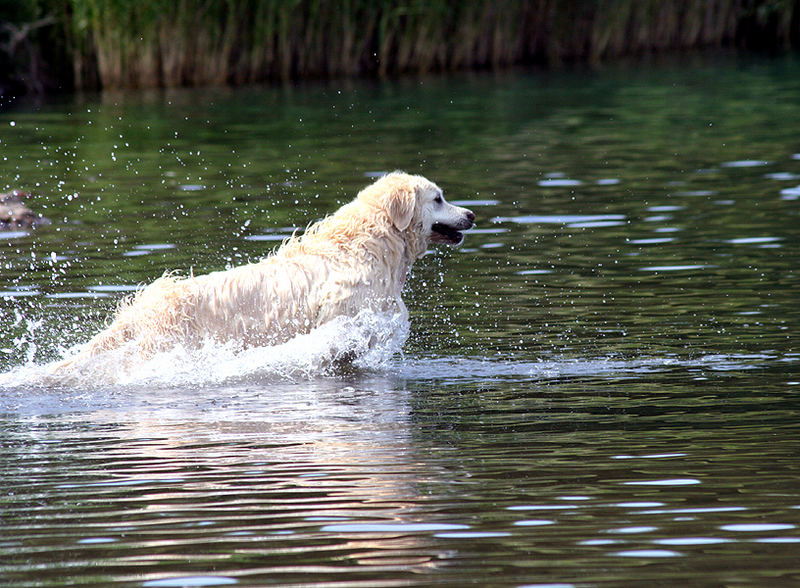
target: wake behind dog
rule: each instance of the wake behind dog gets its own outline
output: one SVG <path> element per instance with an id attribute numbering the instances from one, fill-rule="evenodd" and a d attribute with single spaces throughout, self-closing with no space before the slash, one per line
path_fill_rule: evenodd
<path id="1" fill-rule="evenodd" d="M 53 366 L 53 376 L 81 373 L 94 359 L 106 355 L 119 361 L 120 349 L 144 361 L 176 348 L 185 350 L 200 349 L 210 341 L 240 351 L 258 347 L 283 345 L 334 321 L 355 320 L 367 313 L 397 316 L 405 323 L 409 315 L 400 294 L 411 266 L 424 253 L 430 243 L 459 244 L 463 239 L 462 231 L 472 228 L 475 217 L 470 210 L 446 203 L 439 187 L 423 177 L 394 171 L 362 190 L 355 199 L 332 215 L 310 226 L 303 236 L 289 238 L 277 251 L 259 262 L 224 271 L 183 278 L 165 275 L 122 302 L 110 324 L 69 358 Z M 335 353 L 348 359 L 367 352 L 370 344 Z"/>

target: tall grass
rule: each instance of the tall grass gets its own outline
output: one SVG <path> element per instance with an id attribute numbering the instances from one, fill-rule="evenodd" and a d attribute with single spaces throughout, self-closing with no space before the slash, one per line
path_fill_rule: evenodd
<path id="1" fill-rule="evenodd" d="M 74 83 L 78 86 L 127 87 L 239 84 L 274 79 L 376 75 L 476 67 L 499 67 L 516 63 L 556 63 L 575 60 L 593 62 L 628 54 L 707 46 L 754 45 L 782 47 L 800 43 L 800 0 L 261 0 L 19 0 L 48 6 L 63 22 L 64 46 L 73 64 Z"/>

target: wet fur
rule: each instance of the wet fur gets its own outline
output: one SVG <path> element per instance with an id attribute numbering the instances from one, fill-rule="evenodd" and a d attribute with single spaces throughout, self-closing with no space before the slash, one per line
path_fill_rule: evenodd
<path id="1" fill-rule="evenodd" d="M 442 241 L 443 237 L 432 230 L 433 225 L 443 223 L 456 231 L 471 228 L 474 216 L 469 210 L 443 203 L 440 188 L 423 177 L 394 172 L 363 189 L 354 200 L 330 216 L 310 226 L 303 236 L 287 239 L 276 252 L 259 262 L 200 276 L 180 277 L 167 274 L 122 302 L 109 326 L 88 342 L 78 354 L 63 365 L 135 342 L 144 356 L 179 344 L 196 348 L 207 338 L 224 342 L 232 341 L 243 347 L 279 344 L 341 315 L 354 316 L 364 308 L 408 314 L 400 295 L 406 276 L 414 261 L 424 253 L 430 241 Z"/>

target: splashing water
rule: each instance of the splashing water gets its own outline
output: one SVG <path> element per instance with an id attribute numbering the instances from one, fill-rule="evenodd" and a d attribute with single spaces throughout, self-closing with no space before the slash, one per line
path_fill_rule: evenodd
<path id="1" fill-rule="evenodd" d="M 40 320 L 29 320 L 17 309 L 13 310 L 14 318 L 11 327 L 15 327 L 24 326 L 25 331 L 13 340 L 14 347 L 19 350 L 24 350 L 26 359 L 26 363 L 32 363 L 37 352 L 36 335 L 37 331 L 44 323 Z M 13 349 L 0 349 L 0 351 L 7 353 L 12 353 Z"/>
<path id="2" fill-rule="evenodd" d="M 84 388 L 102 385 L 125 386 L 200 386 L 247 382 L 259 382 L 290 379 L 295 380 L 330 375 L 346 370 L 378 371 L 385 367 L 393 355 L 400 351 L 409 334 L 409 320 L 397 313 L 380 313 L 364 310 L 354 317 L 338 317 L 306 334 L 299 335 L 284 344 L 243 349 L 233 344 L 207 341 L 198 349 L 190 349 L 179 345 L 168 351 L 158 353 L 150 358 L 142 358 L 135 343 L 63 366 L 61 361 L 40 365 L 34 363 L 32 353 L 28 353 L 27 363 L 0 375 L 0 388 L 55 386 Z M 77 354 L 81 345 L 68 350 L 67 359 Z"/>

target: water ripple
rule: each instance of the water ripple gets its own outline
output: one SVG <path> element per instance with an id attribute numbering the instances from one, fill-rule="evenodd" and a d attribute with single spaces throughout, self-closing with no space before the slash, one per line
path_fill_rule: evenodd
<path id="1" fill-rule="evenodd" d="M 616 552 L 612 555 L 623 557 L 659 558 L 672 557 L 678 557 L 684 555 L 679 552 L 668 550 L 646 549 L 638 549 L 634 550 L 627 550 Z"/>

